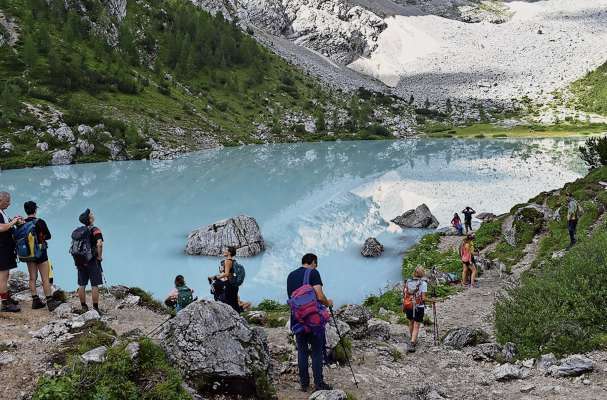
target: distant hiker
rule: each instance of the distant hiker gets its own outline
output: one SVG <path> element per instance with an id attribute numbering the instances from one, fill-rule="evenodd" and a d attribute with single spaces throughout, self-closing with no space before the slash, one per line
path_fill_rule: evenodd
<path id="1" fill-rule="evenodd" d="M 578 220 L 581 213 L 581 208 L 578 203 L 569 191 L 567 194 L 567 216 L 568 230 L 570 238 L 570 243 L 567 249 L 569 249 L 577 242 L 576 237 L 576 232 Z"/>
<path id="2" fill-rule="evenodd" d="M 471 232 L 472 230 L 472 215 L 476 213 L 476 211 L 470 207 L 468 205 L 462 212 L 464 215 L 465 229 L 465 233 L 468 234 L 470 230 Z"/>
<path id="3" fill-rule="evenodd" d="M 175 287 L 169 294 L 165 301 L 165 305 L 170 308 L 174 308 L 176 312 L 178 312 L 189 305 L 191 303 L 196 300 L 193 296 L 194 290 L 186 286 L 184 277 L 181 275 L 177 275 L 174 281 Z"/>
<path id="4" fill-rule="evenodd" d="M 72 236 L 72 242 L 70 250 L 78 271 L 78 294 L 82 308 L 82 312 L 87 312 L 89 308 L 86 302 L 86 287 L 90 280 L 92 291 L 92 299 L 93 307 L 97 312 L 101 313 L 99 309 L 99 291 L 98 286 L 102 285 L 103 279 L 102 275 L 103 245 L 103 236 L 101 231 L 98 227 L 94 226 L 95 218 L 93 213 L 90 209 L 86 209 L 79 217 L 79 221 L 85 226 L 80 227 L 73 231 Z"/>
<path id="5" fill-rule="evenodd" d="M 20 216 L 11 220 L 7 215 L 5 211 L 10 205 L 11 201 L 11 195 L 7 192 L 0 192 L 0 299 L 1 301 L 0 312 L 18 312 L 21 310 L 17 302 L 12 299 L 8 291 L 8 282 L 10 270 L 17 267 L 15 242 L 13 237 L 14 227 L 17 224 L 23 222 Z"/>
<path id="6" fill-rule="evenodd" d="M 476 283 L 477 271 L 476 265 L 474 263 L 474 242 L 473 244 L 474 234 L 468 234 L 462 243 L 459 250 L 460 258 L 462 262 L 463 269 L 462 270 L 462 286 L 467 287 L 468 276 L 468 272 L 470 272 L 470 287 L 478 287 L 478 284 Z"/>
<path id="7" fill-rule="evenodd" d="M 311 354 L 315 390 L 331 390 L 330 386 L 325 383 L 323 376 L 323 366 L 325 342 L 325 326 L 330 317 L 327 308 L 333 306 L 333 302 L 324 295 L 322 279 L 317 269 L 318 265 L 318 260 L 316 255 L 308 253 L 302 257 L 302 266 L 288 274 L 287 285 L 288 303 L 291 309 L 291 330 L 295 335 L 298 354 L 298 365 L 301 391 L 305 392 L 309 389 L 310 380 L 308 368 L 308 355 Z"/>
<path id="8" fill-rule="evenodd" d="M 47 225 L 43 219 L 37 217 L 37 213 L 38 205 L 33 201 L 29 201 L 24 204 L 24 210 L 27 216 L 23 223 L 16 228 L 14 236 L 15 236 L 18 256 L 21 262 L 26 262 L 29 274 L 29 286 L 32 298 L 32 309 L 39 309 L 45 307 L 45 303 L 40 299 L 37 291 L 36 284 L 39 273 L 41 280 L 44 294 L 46 298 L 46 305 L 51 312 L 62 303 L 53 298 L 52 293 L 52 288 L 50 282 L 50 268 L 47 251 L 48 246 L 47 241 L 51 239 L 51 234 Z"/>
<path id="9" fill-rule="evenodd" d="M 461 236 L 463 233 L 463 226 L 461 220 L 461 219 L 458 214 L 459 213 L 455 213 L 453 219 L 451 220 L 451 224 L 454 229 L 456 229 L 457 233 Z"/>
<path id="10" fill-rule="evenodd" d="M 408 352 L 415 352 L 420 325 L 424 321 L 424 316 L 427 287 L 427 282 L 423 280 L 425 273 L 424 269 L 422 267 L 418 266 L 415 270 L 412 277 L 406 281 L 403 290 L 403 308 L 409 321 L 410 343 L 407 349 Z"/>
<path id="11" fill-rule="evenodd" d="M 216 299 L 229 305 L 239 313 L 243 311 L 239 304 L 238 297 L 239 286 L 243 283 L 245 275 L 244 267 L 235 260 L 236 252 L 236 248 L 230 245 L 224 252 L 225 259 L 221 261 L 219 270 L 221 274 L 208 277 L 209 281 L 213 283 L 213 289 L 218 292 Z"/>

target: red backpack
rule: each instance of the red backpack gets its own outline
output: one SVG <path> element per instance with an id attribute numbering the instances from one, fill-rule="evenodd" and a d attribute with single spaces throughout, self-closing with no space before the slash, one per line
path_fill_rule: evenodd
<path id="1" fill-rule="evenodd" d="M 311 332 L 318 334 L 324 332 L 325 324 L 329 321 L 330 315 L 328 309 L 318 301 L 314 288 L 309 284 L 309 280 L 312 270 L 306 268 L 302 286 L 292 292 L 291 298 L 287 302 L 291 309 L 293 323 L 291 329 L 294 334 L 307 333 Z"/>
<path id="2" fill-rule="evenodd" d="M 408 282 L 413 280 L 408 280 L 404 283 L 403 290 L 403 310 L 413 310 L 415 305 L 419 305 L 423 303 L 423 298 L 421 293 L 418 292 L 423 281 L 420 279 L 417 284 L 415 289 L 413 292 L 409 292 L 408 286 Z"/>

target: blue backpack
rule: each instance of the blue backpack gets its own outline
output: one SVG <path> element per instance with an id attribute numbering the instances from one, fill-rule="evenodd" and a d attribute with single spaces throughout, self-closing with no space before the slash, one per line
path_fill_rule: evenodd
<path id="1" fill-rule="evenodd" d="M 13 234 L 16 245 L 17 253 L 19 260 L 23 262 L 34 261 L 42 256 L 43 249 L 43 245 L 39 243 L 36 227 L 37 219 L 34 219 L 19 226 L 17 226 Z"/>

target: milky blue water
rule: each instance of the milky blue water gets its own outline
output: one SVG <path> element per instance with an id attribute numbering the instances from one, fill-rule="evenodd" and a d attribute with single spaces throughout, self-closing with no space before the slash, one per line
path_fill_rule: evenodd
<path id="1" fill-rule="evenodd" d="M 418 139 L 405 141 L 349 142 L 267 145 L 205 151 L 171 161 L 133 161 L 1 171 L 0 190 L 9 190 L 13 196 L 13 205 L 7 210 L 10 216 L 23 213 L 22 203 L 32 199 L 40 205 L 39 216 L 47 221 L 54 237 L 49 244 L 49 254 L 54 263 L 57 283 L 68 290 L 76 288 L 76 271 L 68 252 L 70 232 L 78 225 L 77 217 L 87 207 L 92 208 L 105 237 L 104 266 L 108 283 L 143 287 L 161 298 L 171 289 L 175 274 L 182 274 L 199 295 L 209 297 L 206 276 L 217 273 L 219 258 L 186 256 L 184 250 L 187 234 L 193 229 L 242 213 L 256 217 L 269 247 L 262 255 L 241 260 L 247 269 L 247 279 L 241 290 L 241 298 L 256 302 L 264 298 L 285 301 L 285 279 L 289 271 L 297 267 L 304 252 L 315 252 L 319 257 L 319 267 L 327 294 L 338 303 L 358 301 L 399 279 L 402 254 L 425 232 L 421 230 L 402 230 L 387 222 L 404 211 L 425 202 L 445 227 L 454 213 L 468 204 L 480 212 L 487 211 L 499 214 L 545 190 L 556 188 L 580 176 L 584 170 L 574 151 L 579 142 L 569 139 L 463 141 Z M 364 259 L 359 253 L 361 245 L 368 236 L 376 236 L 387 247 L 384 255 L 376 259 Z"/>

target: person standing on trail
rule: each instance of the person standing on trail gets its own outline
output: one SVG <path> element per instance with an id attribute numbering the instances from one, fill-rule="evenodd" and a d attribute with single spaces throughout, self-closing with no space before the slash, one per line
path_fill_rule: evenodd
<path id="1" fill-rule="evenodd" d="M 291 309 L 291 330 L 295 335 L 298 354 L 298 364 L 300 384 L 300 390 L 304 392 L 308 391 L 310 380 L 308 368 L 308 358 L 311 353 L 314 382 L 316 390 L 332 390 L 331 386 L 325 383 L 323 376 L 323 365 L 325 341 L 325 324 L 330 320 L 326 307 L 333 307 L 333 301 L 327 298 L 323 291 L 323 283 L 318 269 L 318 259 L 316 255 L 309 253 L 303 256 L 301 267 L 293 271 L 288 275 L 287 282 L 288 303 Z"/>
<path id="2" fill-rule="evenodd" d="M 465 229 L 465 233 L 467 234 L 472 231 L 472 215 L 476 213 L 476 211 L 469 206 L 467 206 L 462 212 L 464 215 Z"/>
<path id="3" fill-rule="evenodd" d="M 477 273 L 477 269 L 474 263 L 474 242 L 473 244 L 474 234 L 468 234 L 462 243 L 459 250 L 460 258 L 462 262 L 462 287 L 478 287 L 478 284 L 476 283 Z M 468 286 L 467 281 L 469 271 L 470 273 L 470 286 Z"/>
<path id="4" fill-rule="evenodd" d="M 8 290 L 9 271 L 17 267 L 16 250 L 16 246 L 13 237 L 14 226 L 23 222 L 19 215 L 13 219 L 9 219 L 5 211 L 10 206 L 11 200 L 11 195 L 7 192 L 0 192 L 0 297 L 1 303 L 0 312 L 20 312 L 21 310 L 17 302 L 11 299 Z"/>
<path id="5" fill-rule="evenodd" d="M 47 225 L 43 219 L 37 217 L 38 205 L 33 201 L 29 201 L 24 204 L 24 210 L 27 216 L 24 221 L 24 225 L 28 223 L 33 223 L 33 232 L 37 237 L 37 242 L 41 249 L 40 256 L 33 260 L 28 259 L 27 264 L 29 276 L 29 285 L 32 298 L 32 309 L 39 309 L 45 307 L 45 303 L 40 299 L 37 292 L 36 283 L 39 274 L 40 276 L 48 310 L 52 311 L 60 305 L 60 301 L 53 299 L 52 294 L 52 288 L 50 282 L 50 270 L 47 249 L 47 241 L 51 239 L 51 234 Z"/>
<path id="6" fill-rule="evenodd" d="M 239 293 L 239 286 L 236 282 L 236 266 L 237 261 L 235 260 L 236 252 L 236 248 L 233 246 L 228 246 L 224 252 L 224 260 L 221 261 L 219 269 L 220 273 L 214 276 L 209 276 L 208 280 L 215 286 L 217 291 L 221 293 L 218 298 L 218 300 L 231 306 L 236 312 L 240 313 L 243 311 L 240 306 L 238 301 Z"/>
<path id="7" fill-rule="evenodd" d="M 461 236 L 463 233 L 463 228 L 462 224 L 461 219 L 458 214 L 459 213 L 455 213 L 453 219 L 451 220 L 451 224 L 454 229 L 456 229 L 457 233 Z"/>
<path id="8" fill-rule="evenodd" d="M 403 302 L 403 307 L 407 318 L 409 322 L 410 343 L 407 349 L 408 352 L 415 352 L 420 325 L 424 321 L 424 316 L 427 287 L 427 282 L 423 279 L 425 275 L 425 271 L 422 267 L 418 266 L 415 270 L 412 277 L 405 282 L 403 289 L 404 293 Z"/>
<path id="9" fill-rule="evenodd" d="M 93 308 L 101 314 L 99 307 L 99 291 L 98 286 L 102 285 L 103 281 L 103 272 L 101 263 L 103 259 L 103 245 L 104 241 L 102 233 L 98 227 L 94 226 L 95 218 L 93 213 L 90 209 L 86 209 L 79 217 L 79 221 L 85 226 L 77 229 L 72 233 L 72 249 L 80 244 L 75 241 L 84 241 L 84 247 L 88 244 L 91 258 L 82 263 L 77 262 L 75 252 L 71 252 L 75 259 L 78 272 L 78 294 L 82 308 L 82 312 L 87 312 L 89 308 L 86 302 L 86 294 L 85 289 L 90 280 L 91 287 Z"/>
<path id="10" fill-rule="evenodd" d="M 577 227 L 578 220 L 581 213 L 581 209 L 578 203 L 569 191 L 567 194 L 568 207 L 567 212 L 567 217 L 568 231 L 570 238 L 570 244 L 566 249 L 570 249 L 577 241 L 575 236 Z"/>

